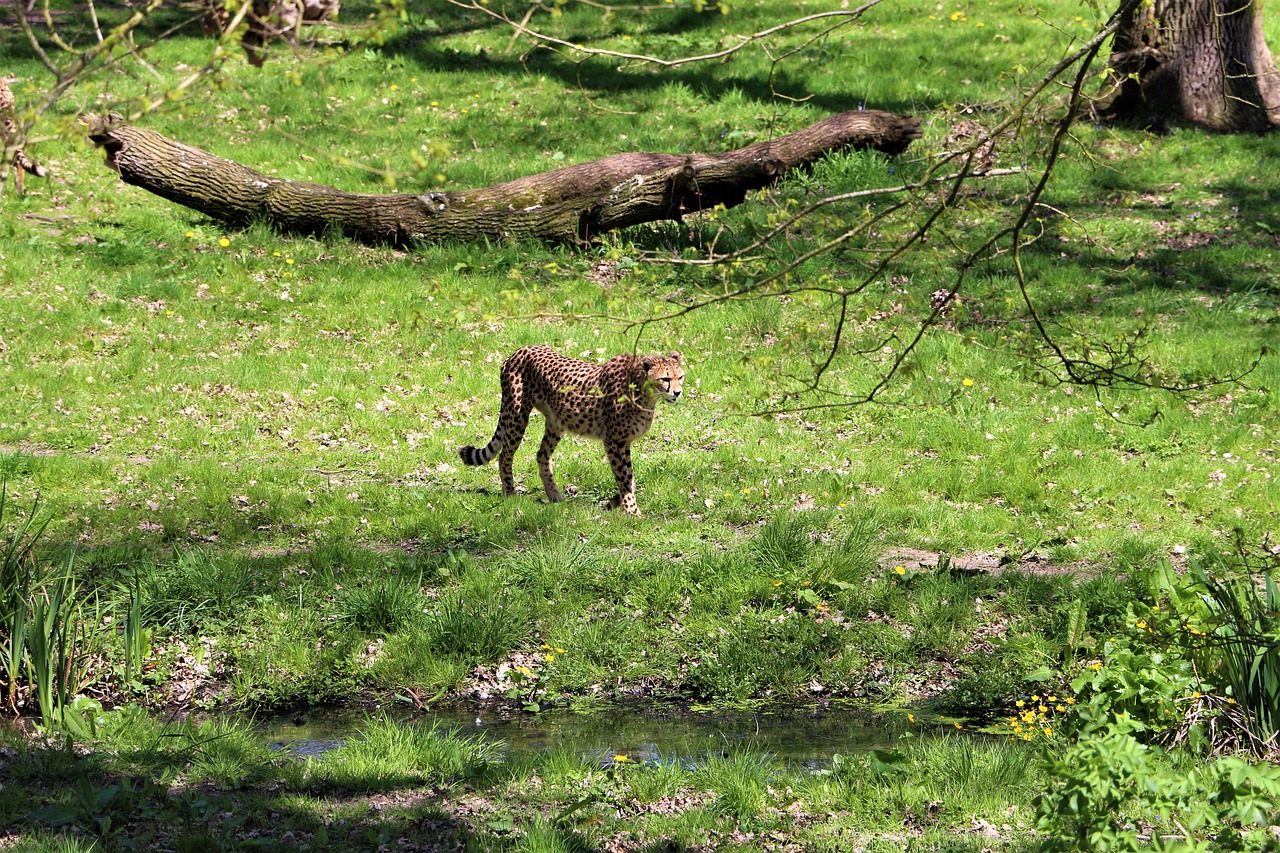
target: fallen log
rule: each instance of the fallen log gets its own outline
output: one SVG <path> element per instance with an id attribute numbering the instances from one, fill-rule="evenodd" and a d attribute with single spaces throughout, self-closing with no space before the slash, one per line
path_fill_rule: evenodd
<path id="1" fill-rule="evenodd" d="M 805 166 L 829 153 L 848 148 L 870 148 L 898 155 L 921 135 L 919 119 L 878 111 L 851 111 L 827 118 L 791 134 L 718 155 L 622 153 L 480 189 L 412 194 L 353 194 L 325 185 L 270 177 L 248 167 L 124 122 L 119 116 L 89 117 L 90 139 L 106 151 L 106 162 L 126 182 L 235 227 L 262 220 L 286 232 L 313 233 L 337 231 L 365 243 L 407 246 L 451 239 L 533 237 L 551 241 L 587 242 L 601 233 L 645 222 L 680 220 L 683 215 L 721 205 L 729 207 L 742 203 L 748 192 L 770 185 L 788 170 Z"/>

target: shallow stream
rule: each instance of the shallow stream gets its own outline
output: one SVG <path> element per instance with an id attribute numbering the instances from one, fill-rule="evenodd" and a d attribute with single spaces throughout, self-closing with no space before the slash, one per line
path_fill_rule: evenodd
<path id="1" fill-rule="evenodd" d="M 864 753 L 872 749 L 887 748 L 912 729 L 904 714 L 876 715 L 840 708 L 791 708 L 762 711 L 730 711 L 702 712 L 670 707 L 613 708 L 586 714 L 556 709 L 536 714 L 498 714 L 494 712 L 456 709 L 403 714 L 404 721 L 474 732 L 503 743 L 508 758 L 519 758 L 562 749 L 604 763 L 619 754 L 633 760 L 694 762 L 741 747 L 763 752 L 784 763 L 812 767 L 826 766 L 833 754 Z M 310 709 L 300 714 L 261 721 L 257 727 L 269 745 L 301 757 L 318 755 L 358 736 L 369 715 L 364 711 L 339 709 Z"/>

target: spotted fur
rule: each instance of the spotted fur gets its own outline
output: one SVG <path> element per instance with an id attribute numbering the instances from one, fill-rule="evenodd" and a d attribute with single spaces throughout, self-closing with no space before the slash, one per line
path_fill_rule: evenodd
<path id="1" fill-rule="evenodd" d="M 40 177 L 45 177 L 48 173 L 44 167 L 28 158 L 20 146 L 13 149 L 9 147 L 18 140 L 18 130 L 15 113 L 16 99 L 6 79 L 0 75 L 0 151 L 6 156 L 11 156 L 14 167 L 15 187 L 20 195 L 24 191 L 23 180 L 24 171 Z"/>
<path id="2" fill-rule="evenodd" d="M 464 465 L 483 465 L 498 456 L 503 495 L 515 493 L 512 460 L 523 439 L 532 409 L 540 411 L 547 423 L 537 457 L 540 476 L 548 499 L 554 503 L 564 499 L 554 481 L 551 456 L 566 431 L 602 440 L 619 491 L 608 503 L 611 508 L 620 506 L 630 515 L 639 516 L 630 448 L 653 424 L 658 396 L 672 403 L 680 398 L 685 374 L 678 351 L 665 356 L 617 355 L 603 365 L 564 356 L 543 345 L 520 348 L 504 362 L 500 374 L 502 395 L 498 426 L 491 440 L 483 447 L 466 446 L 458 450 Z"/>

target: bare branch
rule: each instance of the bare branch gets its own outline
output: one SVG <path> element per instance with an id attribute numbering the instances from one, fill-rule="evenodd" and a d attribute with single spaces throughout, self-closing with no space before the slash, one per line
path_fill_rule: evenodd
<path id="1" fill-rule="evenodd" d="M 447 0 L 453 5 L 472 11 L 480 12 L 513 28 L 516 36 L 523 36 L 540 45 L 553 45 L 586 56 L 600 56 L 669 68 L 716 60 L 724 61 L 747 46 L 776 34 L 816 21 L 836 19 L 843 25 L 858 19 L 868 10 L 879 4 L 883 0 L 870 0 L 856 9 L 822 12 L 796 19 L 744 36 L 739 36 L 740 42 L 723 50 L 694 56 L 669 59 L 648 55 L 586 47 L 530 29 L 527 25 L 530 18 L 529 13 L 520 21 L 513 20 L 505 15 L 478 2 L 463 2 L 459 0 Z"/>

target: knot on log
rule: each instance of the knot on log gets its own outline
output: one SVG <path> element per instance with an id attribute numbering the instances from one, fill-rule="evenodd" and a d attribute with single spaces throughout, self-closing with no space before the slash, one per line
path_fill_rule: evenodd
<path id="1" fill-rule="evenodd" d="M 125 126 L 125 118 L 118 113 L 112 112 L 104 116 L 93 114 L 87 114 L 78 121 L 88 127 L 88 136 L 91 141 L 104 149 L 106 165 L 114 171 L 120 172 L 120 167 L 116 158 L 124 146 L 124 142 L 114 135 L 117 128 Z"/>
<path id="2" fill-rule="evenodd" d="M 422 206 L 423 212 L 437 214 L 446 212 L 449 208 L 448 195 L 444 193 L 430 192 L 417 197 Z"/>

